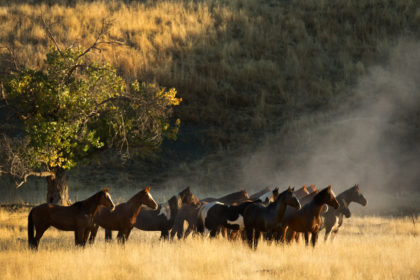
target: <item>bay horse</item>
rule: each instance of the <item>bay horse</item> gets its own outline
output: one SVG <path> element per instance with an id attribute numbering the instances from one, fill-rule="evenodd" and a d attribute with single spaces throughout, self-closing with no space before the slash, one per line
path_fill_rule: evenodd
<path id="1" fill-rule="evenodd" d="M 298 199 L 294 193 L 294 188 L 290 188 L 280 193 L 275 201 L 266 206 L 261 203 L 252 203 L 246 207 L 243 214 L 244 218 L 244 223 L 247 241 L 250 247 L 256 249 L 257 247 L 261 232 L 271 231 L 276 229 L 280 226 L 287 205 L 300 209 L 301 206 Z"/>
<path id="2" fill-rule="evenodd" d="M 315 246 L 318 236 L 319 231 L 322 224 L 321 217 L 321 212 L 325 204 L 329 205 L 337 209 L 340 205 L 335 196 L 330 185 L 316 194 L 310 202 L 305 204 L 301 209 L 294 212 L 284 216 L 283 223 L 283 230 L 282 234 L 283 242 L 286 237 L 287 230 L 294 232 L 304 233 L 306 246 L 308 244 L 309 238 L 309 234 L 312 234 L 311 241 L 313 246 Z M 294 237 L 294 234 L 288 239 L 289 243 Z"/>
<path id="3" fill-rule="evenodd" d="M 104 189 L 85 200 L 77 202 L 70 206 L 61 206 L 49 203 L 42 204 L 33 208 L 28 215 L 28 242 L 30 248 L 37 249 L 41 238 L 45 231 L 51 226 L 64 231 L 74 231 L 75 235 L 75 244 L 81 246 L 85 245 L 88 237 L 89 231 L 93 223 L 93 218 L 100 207 L 103 206 L 113 210 L 115 206 L 109 193 L 109 188 L 104 188 Z M 36 230 L 36 234 L 34 237 L 34 228 Z"/>
<path id="4" fill-rule="evenodd" d="M 90 233 L 89 243 L 93 244 L 99 227 L 100 226 L 106 230 L 110 231 L 114 230 L 119 232 L 118 238 L 121 243 L 125 243 L 129 236 L 142 206 L 145 205 L 153 209 L 157 209 L 158 205 L 154 200 L 150 193 L 150 187 L 146 187 L 145 189 L 137 193 L 125 203 L 121 203 L 116 206 L 114 211 L 111 211 L 107 208 L 101 207 L 94 217 L 94 224 L 91 228 Z"/>
<path id="5" fill-rule="evenodd" d="M 338 232 L 343 223 L 344 217 L 349 218 L 351 217 L 351 213 L 349 207 L 350 202 L 355 202 L 363 206 L 366 206 L 368 202 L 367 200 L 360 191 L 359 187 L 357 184 L 352 187 L 341 193 L 336 197 L 338 202 L 340 203 L 340 207 L 337 209 L 333 209 L 329 208 L 326 212 L 322 214 L 323 218 L 323 224 L 321 229 L 325 228 L 325 235 L 324 240 L 326 241 L 332 232 L 331 239 L 333 239 Z"/>
<path id="6" fill-rule="evenodd" d="M 169 239 L 169 232 L 172 228 L 174 224 L 175 218 L 182 205 L 191 205 L 195 206 L 198 205 L 199 201 L 191 191 L 189 187 L 182 191 L 177 195 L 172 197 L 165 203 L 159 205 L 157 210 L 142 209 L 139 214 L 137 218 L 136 222 L 134 226 L 139 229 L 147 231 L 161 231 L 161 239 Z"/>
<path id="7" fill-rule="evenodd" d="M 236 203 L 238 204 L 245 201 L 249 200 L 249 197 L 246 191 L 244 190 L 240 190 L 242 191 L 235 192 L 224 196 L 219 198 L 214 198 L 210 197 L 200 200 L 203 202 L 208 202 L 206 203 L 217 201 L 226 204 L 232 204 Z"/>

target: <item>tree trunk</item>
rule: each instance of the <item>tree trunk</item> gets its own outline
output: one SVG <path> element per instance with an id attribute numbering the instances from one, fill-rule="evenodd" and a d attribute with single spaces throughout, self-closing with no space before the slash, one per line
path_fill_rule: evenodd
<path id="1" fill-rule="evenodd" d="M 68 192 L 68 187 L 67 180 L 66 171 L 62 169 L 58 169 L 53 171 L 55 175 L 55 178 L 49 177 L 47 177 L 48 192 L 47 193 L 47 202 L 66 206 L 70 204 Z"/>

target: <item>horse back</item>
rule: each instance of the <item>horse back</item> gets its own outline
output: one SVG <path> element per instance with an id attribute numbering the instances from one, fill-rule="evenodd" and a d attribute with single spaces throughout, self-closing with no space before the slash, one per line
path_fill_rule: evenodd
<path id="1" fill-rule="evenodd" d="M 69 231 L 76 230 L 74 229 L 80 224 L 88 223 L 84 220 L 88 217 L 86 217 L 78 211 L 77 207 L 67 206 L 61 206 L 49 203 L 45 203 L 33 208 L 32 213 L 34 224 L 38 225 L 42 224 L 45 226 L 53 226 L 60 230 Z"/>

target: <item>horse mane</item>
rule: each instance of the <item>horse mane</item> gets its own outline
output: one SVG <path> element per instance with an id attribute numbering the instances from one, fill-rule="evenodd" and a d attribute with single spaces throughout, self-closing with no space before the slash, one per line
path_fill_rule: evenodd
<path id="1" fill-rule="evenodd" d="M 289 192 L 293 192 L 292 188 L 289 187 L 289 188 L 278 194 L 278 195 L 275 201 L 271 203 L 267 206 L 267 208 L 274 207 L 277 205 L 280 200 L 282 200 L 285 195 Z"/>
<path id="2" fill-rule="evenodd" d="M 331 188 L 331 185 L 329 185 L 329 186 L 321 190 L 318 190 L 318 193 L 314 196 L 313 201 L 318 203 L 322 197 L 324 197 L 326 193 L 328 193 Z"/>

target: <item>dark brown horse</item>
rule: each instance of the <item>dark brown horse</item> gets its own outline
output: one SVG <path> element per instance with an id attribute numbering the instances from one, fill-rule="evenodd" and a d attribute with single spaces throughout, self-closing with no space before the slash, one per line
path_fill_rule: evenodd
<path id="1" fill-rule="evenodd" d="M 29 247 L 37 250 L 40 239 L 45 231 L 51 226 L 64 231 L 74 231 L 75 235 L 75 245 L 85 246 L 88 237 L 89 231 L 93 223 L 93 219 L 96 213 L 101 206 L 104 206 L 111 209 L 116 208 L 109 193 L 109 189 L 106 188 L 85 200 L 77 202 L 70 206 L 60 206 L 49 203 L 42 204 L 33 208 L 30 212 L 28 218 L 28 239 Z M 34 227 L 36 231 L 36 235 L 34 237 Z"/>
<path id="2" fill-rule="evenodd" d="M 325 241 L 328 239 L 330 232 L 332 232 L 331 239 L 333 239 L 337 233 L 343 222 L 344 217 L 349 218 L 351 217 L 351 213 L 349 207 L 350 202 L 355 202 L 363 206 L 367 206 L 367 200 L 361 193 L 358 185 L 354 185 L 354 186 L 341 193 L 337 196 L 337 200 L 340 204 L 340 207 L 338 209 L 334 209 L 328 208 L 327 212 L 322 214 L 323 218 L 323 224 L 321 229 L 324 228 L 326 230 L 324 239 Z"/>
<path id="3" fill-rule="evenodd" d="M 235 203 L 238 204 L 246 201 L 249 200 L 249 197 L 246 191 L 244 190 L 240 190 L 242 191 L 235 192 L 219 198 L 213 198 L 211 197 L 200 200 L 203 202 L 212 202 L 217 201 L 226 204 L 230 205 Z"/>
<path id="4" fill-rule="evenodd" d="M 261 232 L 268 232 L 277 229 L 281 224 L 287 205 L 300 209 L 301 206 L 295 194 L 293 189 L 289 187 L 286 191 L 280 193 L 275 201 L 266 206 L 261 203 L 253 203 L 247 206 L 243 213 L 245 230 L 249 246 L 255 249 L 257 248 L 259 239 Z"/>
<path id="5" fill-rule="evenodd" d="M 116 206 L 114 211 L 111 211 L 107 208 L 102 207 L 96 214 L 94 218 L 94 224 L 91 229 L 90 234 L 89 242 L 93 243 L 95 239 L 99 226 L 110 231 L 118 231 L 119 233 L 118 237 L 120 242 L 125 243 L 129 236 L 132 229 L 143 204 L 153 209 L 157 209 L 158 205 L 153 199 L 150 193 L 150 187 L 147 187 L 136 194 L 126 202 Z"/>
<path id="6" fill-rule="evenodd" d="M 335 196 L 330 185 L 315 195 L 311 201 L 303 206 L 300 210 L 288 214 L 284 216 L 283 223 L 283 231 L 282 236 L 284 241 L 288 229 L 293 232 L 299 232 L 304 233 L 305 239 L 306 244 L 308 244 L 309 238 L 309 234 L 312 234 L 311 241 L 313 246 L 315 246 L 318 236 L 319 231 L 322 224 L 321 217 L 321 212 L 325 204 L 329 205 L 337 209 L 340 205 Z M 292 235 L 288 241 L 291 241 L 294 237 Z"/>
<path id="7" fill-rule="evenodd" d="M 174 224 L 173 227 L 171 231 L 171 239 L 173 239 L 175 235 L 176 233 L 178 238 L 178 239 L 185 238 L 187 238 L 191 232 L 196 232 L 197 230 L 197 224 L 198 214 L 200 207 L 199 205 L 182 205 L 181 210 L 180 208 L 175 218 Z M 184 234 L 184 221 L 187 221 L 188 225 L 188 227 Z"/>

